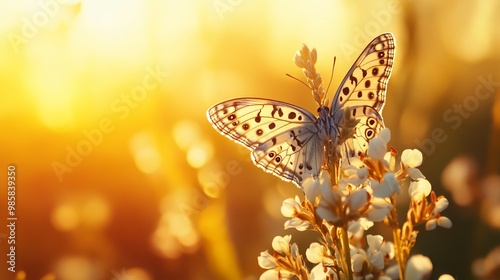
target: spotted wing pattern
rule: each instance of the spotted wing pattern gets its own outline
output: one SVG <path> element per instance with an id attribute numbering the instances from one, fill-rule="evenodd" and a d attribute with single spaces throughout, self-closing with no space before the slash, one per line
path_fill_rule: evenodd
<path id="1" fill-rule="evenodd" d="M 395 39 L 391 33 L 385 33 L 372 40 L 354 63 L 341 83 L 334 97 L 331 108 L 332 115 L 338 124 L 342 117 L 342 109 L 350 107 L 355 118 L 359 120 L 354 137 L 346 142 L 347 156 L 354 156 L 360 153 L 365 153 L 368 146 L 368 142 L 385 126 L 381 115 L 386 99 L 387 86 L 392 70 L 395 53 Z"/>
<path id="2" fill-rule="evenodd" d="M 207 111 L 207 116 L 214 128 L 222 134 L 250 149 L 253 162 L 262 169 L 277 176 L 286 181 L 293 181 L 299 187 L 306 175 L 310 174 L 314 176 L 318 175 L 323 163 L 324 152 L 322 143 L 318 135 L 317 118 L 307 110 L 291 104 L 267 99 L 247 98 L 240 98 L 226 101 L 215 105 Z"/>
<path id="3" fill-rule="evenodd" d="M 356 126 L 354 136 L 343 143 L 341 150 L 344 157 L 356 156 L 367 151 L 369 140 L 375 137 L 384 126 L 383 119 L 381 115 L 386 98 L 387 84 L 391 74 L 395 51 L 395 41 L 391 33 L 386 33 L 377 37 L 368 45 L 355 62 L 343 80 L 334 97 L 327 120 L 319 120 L 311 113 L 304 109 L 294 105 L 269 99 L 247 98 L 242 98 L 230 100 L 217 104 L 207 111 L 207 116 L 214 128 L 222 134 L 250 149 L 253 162 L 262 169 L 277 176 L 286 181 L 293 181 L 298 187 L 307 176 L 317 176 L 323 166 L 325 154 L 325 141 L 331 140 L 335 143 L 337 139 L 324 139 L 338 136 L 328 134 L 324 129 L 331 131 L 338 131 L 342 126 L 344 108 L 350 107 L 353 118 L 360 120 Z M 318 124 L 332 124 L 336 129 L 329 128 Z"/>

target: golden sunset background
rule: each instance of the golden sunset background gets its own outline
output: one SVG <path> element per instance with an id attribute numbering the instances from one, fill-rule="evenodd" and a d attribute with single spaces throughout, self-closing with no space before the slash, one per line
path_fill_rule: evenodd
<path id="1" fill-rule="evenodd" d="M 414 252 L 429 256 L 434 266 L 432 280 L 445 272 L 459 279 L 491 279 L 476 273 L 486 271 L 481 262 L 500 242 L 500 28 L 500 4 L 496 1 L 283 1 L 212 0 L 208 1 L 165 1 L 26 0 L 0 2 L 0 96 L 1 162 L 0 221 L 0 279 L 122 280 L 181 279 L 256 279 L 265 271 L 258 266 L 257 257 L 261 251 L 270 250 L 273 236 L 291 234 L 303 252 L 317 236 L 282 228 L 286 219 L 280 213 L 281 201 L 302 193 L 294 186 L 262 171 L 251 163 L 249 151 L 218 134 L 204 117 L 209 106 L 234 97 L 264 97 L 288 102 L 316 112 L 314 100 L 306 87 L 287 77 L 286 73 L 303 80 L 302 72 L 291 60 L 303 43 L 318 50 L 318 69 L 327 85 L 335 56 L 336 61 L 330 95 L 330 101 L 340 81 L 368 42 L 383 32 L 393 32 L 397 42 L 396 58 L 383 115 L 393 135 L 389 144 L 401 152 L 407 148 L 419 148 L 425 156 L 421 168 L 438 195 L 445 195 L 451 202 L 444 214 L 454 222 L 453 229 L 427 232 L 422 226 Z M 7 170 L 13 164 L 16 169 L 16 274 L 8 271 Z M 391 234 L 380 228 L 375 232 L 389 238 Z"/>

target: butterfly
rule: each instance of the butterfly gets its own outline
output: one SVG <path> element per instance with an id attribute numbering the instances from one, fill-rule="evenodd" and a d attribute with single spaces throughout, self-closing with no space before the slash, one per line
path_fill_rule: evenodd
<path id="1" fill-rule="evenodd" d="M 344 78 L 335 94 L 330 107 L 319 105 L 317 117 L 309 111 L 298 106 L 275 100 L 259 98 L 240 98 L 228 100 L 217 104 L 207 110 L 207 118 L 214 128 L 222 134 L 251 150 L 251 158 L 255 165 L 285 181 L 292 181 L 300 188 L 304 179 L 311 176 L 317 178 L 325 161 L 325 151 L 329 142 L 341 146 L 342 156 L 346 158 L 358 156 L 367 150 L 369 141 L 385 126 L 381 115 L 386 99 L 387 85 L 391 74 L 395 53 L 395 39 L 390 32 L 378 36 L 371 41 L 356 60 Z M 354 118 L 360 122 L 356 123 L 354 136 L 339 145 L 338 137 L 342 128 L 343 114 L 347 107 Z"/>

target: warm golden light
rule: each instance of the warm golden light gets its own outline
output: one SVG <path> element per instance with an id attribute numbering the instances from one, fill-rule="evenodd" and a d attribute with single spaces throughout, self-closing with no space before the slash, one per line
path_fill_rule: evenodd
<path id="1" fill-rule="evenodd" d="M 98 271 L 99 269 L 96 263 L 86 258 L 77 256 L 70 256 L 61 258 L 56 265 L 55 270 L 60 279 L 86 280 L 96 278 L 100 274 Z"/>
<path id="2" fill-rule="evenodd" d="M 171 213 L 165 213 L 162 217 L 159 225 L 152 237 L 153 246 L 164 256 L 168 258 L 175 258 L 184 252 L 192 251 L 198 245 L 199 237 L 187 217 L 179 213 Z"/>
<path id="3" fill-rule="evenodd" d="M 451 215 L 464 230 L 452 234 L 470 243 L 450 248 L 436 246 L 417 248 L 422 252 L 429 249 L 441 259 L 451 257 L 442 269 L 468 280 L 472 248 L 490 248 L 494 242 L 487 238 L 477 238 L 470 221 L 481 220 L 487 227 L 499 229 L 500 209 L 494 199 L 497 185 L 500 117 L 498 51 L 500 44 L 496 2 L 492 0 L 454 2 L 381 0 L 365 1 L 244 1 L 240 0 L 174 1 L 23 0 L 0 2 L 0 54 L 0 123 L 2 134 L 0 183 L 6 185 L 7 166 L 16 166 L 18 186 L 16 190 L 16 273 L 9 272 L 4 257 L 0 266 L 0 278 L 81 280 L 122 279 L 258 279 L 262 272 L 256 261 L 260 252 L 268 249 L 273 235 L 292 234 L 282 229 L 285 219 L 279 210 L 285 198 L 303 195 L 302 191 L 291 183 L 282 181 L 252 164 L 249 150 L 214 131 L 206 116 L 207 109 L 217 103 L 233 98 L 256 97 L 279 100 L 301 106 L 316 115 L 317 110 L 310 89 L 287 77 L 286 73 L 303 80 L 301 71 L 291 60 L 303 43 L 318 51 L 317 67 L 327 88 L 334 58 L 336 62 L 328 95 L 331 102 L 338 85 L 365 45 L 382 32 L 393 32 L 397 44 L 394 66 L 383 111 L 384 122 L 392 131 L 390 146 L 423 149 L 428 179 L 441 177 L 446 191 L 451 192 L 449 211 L 464 211 Z M 10 234 L 4 224 L 0 229 L 1 255 L 6 256 Z M 7 190 L 0 191 L 0 218 L 7 222 Z M 441 188 L 437 181 L 432 188 Z"/>
<path id="4" fill-rule="evenodd" d="M 125 279 L 144 280 L 152 280 L 151 276 L 143 269 L 135 267 L 131 268 L 125 269 L 119 272 L 114 273 L 116 279 L 120 279 L 120 276 Z"/>
<path id="5" fill-rule="evenodd" d="M 201 138 L 199 124 L 192 120 L 181 120 L 174 126 L 173 131 L 173 135 L 177 145 L 183 150 L 186 151 Z"/>
<path id="6" fill-rule="evenodd" d="M 188 150 L 187 155 L 187 160 L 190 165 L 194 168 L 199 168 L 206 164 L 206 162 L 210 160 L 212 158 L 213 154 L 213 148 L 211 144 L 209 142 L 201 140 L 195 144 Z"/>
<path id="7" fill-rule="evenodd" d="M 81 207 L 81 211 L 82 221 L 84 224 L 86 226 L 93 229 L 99 229 L 105 226 L 108 222 L 111 217 L 111 215 L 108 203 L 104 200 L 98 197 L 91 197 L 82 203 L 84 204 Z"/>
<path id="8" fill-rule="evenodd" d="M 69 231 L 77 229 L 79 227 L 84 227 L 94 229 L 102 228 L 108 221 L 110 217 L 110 211 L 106 202 L 102 198 L 90 196 L 88 197 L 68 200 L 62 203 L 56 208 L 52 214 L 52 222 L 54 227 L 62 231 Z"/>
<path id="9" fill-rule="evenodd" d="M 80 223 L 76 207 L 72 205 L 67 204 L 61 205 L 56 209 L 52 215 L 52 222 L 54 227 L 62 231 L 67 231 L 74 230 Z"/>
<path id="10" fill-rule="evenodd" d="M 130 144 L 130 149 L 135 161 L 137 168 L 142 172 L 148 174 L 158 171 L 161 166 L 161 159 L 154 140 L 152 135 L 151 135 L 146 132 L 142 132 L 137 134 L 131 139 Z"/>

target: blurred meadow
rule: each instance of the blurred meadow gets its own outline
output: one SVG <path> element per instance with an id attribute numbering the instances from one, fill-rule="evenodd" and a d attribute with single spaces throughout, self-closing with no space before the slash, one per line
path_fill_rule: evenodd
<path id="1" fill-rule="evenodd" d="M 0 253 L 0 279 L 123 280 L 181 279 L 258 279 L 263 270 L 257 264 L 258 253 L 271 248 L 272 237 L 291 233 L 298 245 L 315 236 L 282 229 L 286 219 L 279 212 L 284 199 L 302 194 L 296 187 L 253 166 L 248 150 L 218 134 L 206 120 L 205 111 L 217 102 L 238 97 L 264 97 L 289 102 L 316 112 L 315 104 L 308 88 L 285 76 L 286 72 L 304 81 L 301 71 L 291 60 L 303 43 L 318 50 L 317 68 L 328 83 L 334 58 L 336 62 L 330 94 L 330 101 L 338 85 L 363 48 L 377 35 L 391 31 L 396 37 L 396 57 L 383 114 L 386 126 L 392 130 L 391 144 L 397 151 L 416 147 L 424 153 L 422 169 L 438 195 L 446 195 L 451 203 L 445 213 L 454 223 L 452 230 L 421 231 L 413 253 L 426 254 L 434 264 L 433 280 L 445 272 L 459 279 L 496 279 L 483 274 L 492 266 L 499 274 L 499 250 L 493 251 L 500 243 L 500 21 L 500 2 L 492 0 L 476 1 L 383 0 L 365 1 L 247 1 L 243 0 L 169 1 L 22 0 L 0 2 L 0 74 L 1 184 L 6 187 L 8 165 L 16 166 L 16 274 L 8 269 L 7 187 L 1 189 L 0 195 Z M 390 238 L 390 232 L 381 229 L 377 232 Z"/>

